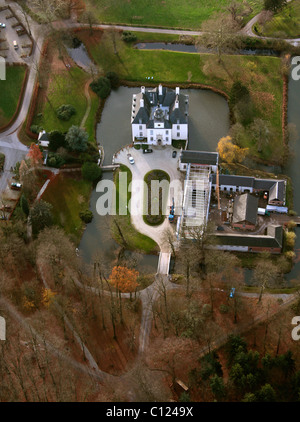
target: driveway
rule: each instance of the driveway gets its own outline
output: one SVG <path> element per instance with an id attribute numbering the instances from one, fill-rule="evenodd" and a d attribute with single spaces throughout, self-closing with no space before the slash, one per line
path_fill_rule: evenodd
<path id="1" fill-rule="evenodd" d="M 166 239 L 165 233 L 171 226 L 167 218 L 169 206 L 171 205 L 171 199 L 174 194 L 175 200 L 175 206 L 181 204 L 181 197 L 176 195 L 175 189 L 168 192 L 168 196 L 165 213 L 166 217 L 163 223 L 158 226 L 150 226 L 143 221 L 142 209 L 144 202 L 144 187 L 141 183 L 148 172 L 155 169 L 160 169 L 166 172 L 170 177 L 170 184 L 177 180 L 180 184 L 182 192 L 182 174 L 177 170 L 179 153 L 176 158 L 172 158 L 173 147 L 169 146 L 164 148 L 151 146 L 153 153 L 147 154 L 143 154 L 142 150 L 137 150 L 133 148 L 123 148 L 115 157 L 115 163 L 126 165 L 132 171 L 132 191 L 130 211 L 132 223 L 138 231 L 150 237 L 159 245 L 161 252 L 170 253 L 170 247 Z M 135 164 L 131 165 L 128 160 L 128 152 L 134 158 Z"/>

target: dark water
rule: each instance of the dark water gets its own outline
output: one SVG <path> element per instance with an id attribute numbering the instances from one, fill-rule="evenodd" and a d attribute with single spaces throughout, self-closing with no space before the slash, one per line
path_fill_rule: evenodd
<path id="1" fill-rule="evenodd" d="M 294 195 L 294 203 L 293 208 L 300 216 L 300 167 L 299 163 L 300 157 L 300 80 L 296 81 L 290 77 L 289 81 L 288 102 L 288 123 L 295 125 L 297 130 L 298 136 L 295 142 L 293 142 L 290 146 L 293 156 L 290 160 L 289 166 L 285 170 L 286 174 L 291 177 L 293 185 Z M 300 279 L 300 263 L 296 263 L 290 273 L 286 277 L 287 280 Z M 300 252 L 300 227 L 296 227 L 296 236 L 295 253 Z"/>
<path id="2" fill-rule="evenodd" d="M 84 45 L 85 44 L 81 44 L 80 46 L 76 48 L 72 48 L 66 47 L 67 51 L 70 56 L 79 67 L 85 68 L 89 68 L 94 65 L 90 58 Z"/>
<path id="3" fill-rule="evenodd" d="M 94 215 L 92 222 L 88 224 L 86 229 L 82 237 L 79 247 L 80 255 L 84 262 L 88 264 L 92 262 L 94 258 L 98 258 L 108 272 L 108 275 L 111 267 L 117 263 L 119 253 L 121 249 L 120 245 L 112 239 L 110 232 L 110 216 L 99 216 L 96 210 L 96 204 L 101 194 L 93 190 L 90 200 L 90 209 Z M 124 260 L 131 262 L 140 273 L 156 273 L 158 262 L 158 255 L 147 255 L 129 251 L 125 251 Z M 104 173 L 105 179 L 109 180 L 113 180 L 113 176 L 112 172 Z"/>
<path id="4" fill-rule="evenodd" d="M 192 53 L 210 53 L 215 52 L 214 50 L 200 46 L 198 47 L 194 45 L 189 45 L 178 43 L 148 42 L 150 43 L 136 43 L 135 48 L 143 50 L 164 50 L 181 52 Z M 244 55 L 251 55 L 272 56 L 280 56 L 280 53 L 274 50 L 270 49 L 241 49 L 233 53 L 235 54 Z"/>

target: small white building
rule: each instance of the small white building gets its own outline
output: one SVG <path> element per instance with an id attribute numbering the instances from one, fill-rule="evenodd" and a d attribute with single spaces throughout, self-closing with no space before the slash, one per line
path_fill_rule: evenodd
<path id="1" fill-rule="evenodd" d="M 139 94 L 133 94 L 131 115 L 132 135 L 132 139 L 134 143 L 143 143 L 151 145 L 171 145 L 173 140 L 188 140 L 188 110 L 189 100 L 188 96 L 180 93 L 180 88 L 178 87 L 174 90 L 160 86 L 148 89 L 142 86 Z"/>
<path id="2" fill-rule="evenodd" d="M 48 133 L 44 130 L 40 132 L 39 131 L 38 139 L 38 143 L 44 148 L 48 148 L 49 144 L 49 140 Z"/>

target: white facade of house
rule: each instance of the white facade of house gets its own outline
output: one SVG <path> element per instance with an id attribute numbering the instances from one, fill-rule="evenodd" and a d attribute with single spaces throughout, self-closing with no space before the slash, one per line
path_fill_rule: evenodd
<path id="1" fill-rule="evenodd" d="M 251 187 L 247 187 L 231 185 L 219 185 L 220 192 L 221 191 L 237 192 L 242 193 L 253 193 L 253 188 Z M 216 184 L 214 184 L 212 185 L 213 189 L 216 189 Z"/>

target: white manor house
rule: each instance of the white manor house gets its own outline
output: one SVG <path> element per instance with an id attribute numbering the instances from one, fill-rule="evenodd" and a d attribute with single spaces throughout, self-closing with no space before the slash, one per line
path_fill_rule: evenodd
<path id="1" fill-rule="evenodd" d="M 132 135 L 133 143 L 138 144 L 140 143 L 152 145 L 172 145 L 172 140 L 188 140 L 188 115 L 189 97 L 180 93 L 180 88 L 178 87 L 174 90 L 159 85 L 157 88 L 145 88 L 143 85 L 140 92 L 133 95 L 131 115 Z"/>

